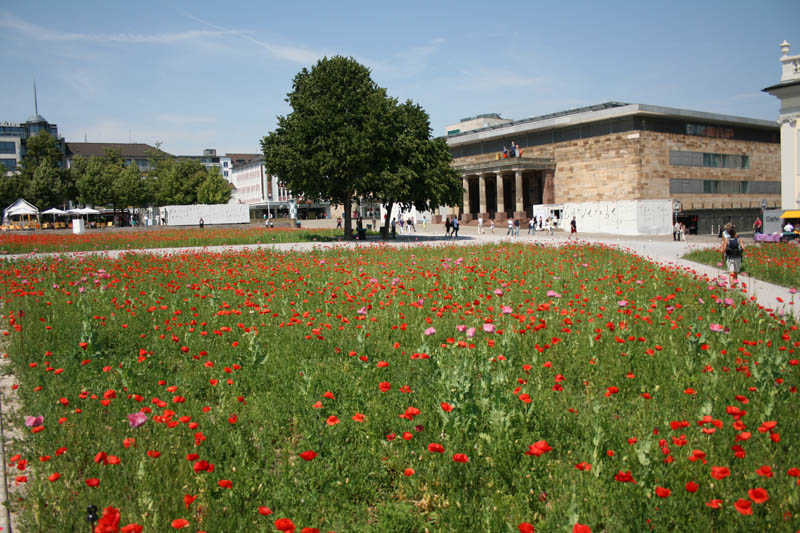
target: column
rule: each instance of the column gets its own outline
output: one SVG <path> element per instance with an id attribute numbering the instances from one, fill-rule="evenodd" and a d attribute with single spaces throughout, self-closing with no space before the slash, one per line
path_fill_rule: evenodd
<path id="1" fill-rule="evenodd" d="M 470 212 L 469 207 L 469 185 L 467 177 L 462 177 L 463 193 L 462 215 Z"/>
<path id="2" fill-rule="evenodd" d="M 515 192 L 516 208 L 516 212 L 521 213 L 523 210 L 523 196 L 524 192 L 522 189 L 522 170 L 515 170 Z"/>
<path id="3" fill-rule="evenodd" d="M 505 213 L 504 200 L 503 176 L 502 172 L 496 171 L 496 183 L 497 213 Z"/>
<path id="4" fill-rule="evenodd" d="M 486 191 L 485 174 L 478 174 L 479 186 L 479 216 L 486 212 Z"/>
<path id="5" fill-rule="evenodd" d="M 543 191 L 542 195 L 544 204 L 555 204 L 554 185 L 554 171 L 549 169 L 544 171 L 543 178 Z"/>

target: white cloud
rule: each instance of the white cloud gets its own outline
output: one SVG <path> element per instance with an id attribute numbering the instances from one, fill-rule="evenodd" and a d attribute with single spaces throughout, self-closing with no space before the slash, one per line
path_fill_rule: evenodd
<path id="1" fill-rule="evenodd" d="M 236 33 L 232 31 L 221 31 L 199 30 L 169 33 L 153 34 L 112 33 L 105 34 L 61 32 L 33 24 L 7 13 L 3 13 L 0 17 L 0 26 L 23 34 L 32 39 L 48 41 L 107 43 L 138 44 L 169 44 L 184 41 L 193 41 L 228 35 Z"/>

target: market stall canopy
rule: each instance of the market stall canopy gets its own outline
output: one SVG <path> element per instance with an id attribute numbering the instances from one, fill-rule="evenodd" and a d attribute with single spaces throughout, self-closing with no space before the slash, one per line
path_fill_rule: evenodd
<path id="1" fill-rule="evenodd" d="M 38 215 L 40 210 L 25 200 L 20 198 L 4 210 L 4 217 L 22 215 Z"/>
<path id="2" fill-rule="evenodd" d="M 48 214 L 55 215 L 65 215 L 68 213 L 65 211 L 61 210 L 57 208 L 52 208 L 47 210 L 40 213 L 40 214 L 44 215 Z"/>
<path id="3" fill-rule="evenodd" d="M 800 210 L 788 210 L 783 213 L 780 218 L 787 219 L 793 219 L 800 218 Z"/>
<path id="4" fill-rule="evenodd" d="M 101 211 L 88 207 L 81 208 L 71 209 L 67 211 L 67 214 L 80 215 L 100 214 Z"/>

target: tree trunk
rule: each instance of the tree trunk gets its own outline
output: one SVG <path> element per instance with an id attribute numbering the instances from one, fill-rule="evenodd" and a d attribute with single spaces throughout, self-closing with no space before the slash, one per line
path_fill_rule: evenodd
<path id="1" fill-rule="evenodd" d="M 390 201 L 387 205 L 387 214 L 385 218 L 383 227 L 381 231 L 382 235 L 385 240 L 389 238 L 390 225 L 391 215 L 394 203 L 394 202 Z"/>
<path id="2" fill-rule="evenodd" d="M 348 192 L 345 197 L 344 208 L 344 237 L 346 241 L 352 240 L 352 193 Z"/>

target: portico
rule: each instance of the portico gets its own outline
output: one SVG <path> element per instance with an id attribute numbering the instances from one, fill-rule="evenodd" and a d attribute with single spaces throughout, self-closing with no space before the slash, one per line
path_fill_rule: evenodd
<path id="1" fill-rule="evenodd" d="M 524 218 L 532 216 L 532 205 L 554 203 L 554 181 L 555 162 L 550 158 L 541 158 L 519 157 L 515 158 L 457 164 L 453 167 L 461 173 L 464 192 L 461 216 L 463 224 L 480 217 L 485 219 L 494 218 L 498 223 L 510 218 Z"/>

